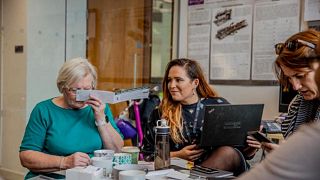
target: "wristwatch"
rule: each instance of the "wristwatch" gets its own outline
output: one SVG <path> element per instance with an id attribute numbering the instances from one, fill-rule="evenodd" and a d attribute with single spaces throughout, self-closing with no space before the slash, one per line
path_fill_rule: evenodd
<path id="1" fill-rule="evenodd" d="M 109 120 L 107 116 L 105 116 L 105 119 L 101 120 L 97 120 L 95 121 L 95 125 L 99 127 L 100 126 L 107 125 L 105 124 L 109 123 Z"/>

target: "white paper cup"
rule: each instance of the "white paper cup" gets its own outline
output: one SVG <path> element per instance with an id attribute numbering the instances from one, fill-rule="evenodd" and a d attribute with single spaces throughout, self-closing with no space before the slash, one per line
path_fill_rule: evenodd
<path id="1" fill-rule="evenodd" d="M 119 172 L 127 170 L 141 170 L 147 172 L 148 170 L 148 166 L 144 165 L 134 164 L 124 164 L 120 165 L 115 165 L 113 168 L 113 173 L 112 171 L 114 178 L 115 179 L 119 179 Z"/>
<path id="2" fill-rule="evenodd" d="M 132 158 L 130 153 L 115 153 L 114 156 L 113 161 L 116 163 L 121 165 L 122 164 L 131 164 L 132 162 Z"/>
<path id="3" fill-rule="evenodd" d="M 106 173 L 110 174 L 111 172 L 112 174 L 112 170 L 114 163 L 112 159 L 107 159 L 104 157 L 92 157 L 91 160 L 91 164 L 96 167 L 104 168 Z"/>
<path id="4" fill-rule="evenodd" d="M 94 157 L 104 157 L 108 159 L 113 159 L 114 154 L 114 150 L 104 149 L 100 149 L 102 150 L 95 150 L 94 153 Z"/>
<path id="5" fill-rule="evenodd" d="M 124 170 L 126 171 L 121 171 L 119 174 L 119 180 L 145 180 L 146 172 L 139 170 Z"/>

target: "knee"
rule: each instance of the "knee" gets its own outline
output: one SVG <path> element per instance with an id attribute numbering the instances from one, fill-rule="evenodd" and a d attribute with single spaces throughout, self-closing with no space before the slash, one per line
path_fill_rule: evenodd
<path id="1" fill-rule="evenodd" d="M 239 156 L 237 152 L 233 147 L 227 146 L 222 146 L 216 149 L 211 153 L 206 161 L 219 166 L 223 165 L 227 165 L 227 166 L 235 164 L 237 164 L 240 160 Z"/>
<path id="2" fill-rule="evenodd" d="M 237 151 L 232 147 L 228 146 L 224 146 L 220 147 L 216 149 L 215 150 L 213 153 L 218 155 L 220 157 L 224 157 L 228 158 L 237 157 L 238 155 Z"/>
<path id="3" fill-rule="evenodd" d="M 203 165 L 207 167 L 210 167 L 225 170 L 229 170 L 234 169 L 234 167 L 238 165 L 240 161 L 240 158 L 236 150 L 232 147 L 227 146 L 223 146 L 214 150 L 209 156 L 202 164 Z"/>

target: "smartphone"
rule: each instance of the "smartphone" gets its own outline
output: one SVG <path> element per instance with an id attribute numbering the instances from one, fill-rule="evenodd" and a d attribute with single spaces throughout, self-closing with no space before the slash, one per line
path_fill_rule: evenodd
<path id="1" fill-rule="evenodd" d="M 210 168 L 204 167 L 199 165 L 195 165 L 195 166 L 191 168 L 191 173 L 199 172 L 201 173 L 210 174 L 214 174 L 219 172 L 218 170 Z"/>
<path id="2" fill-rule="evenodd" d="M 255 138 L 257 141 L 262 142 L 270 143 L 274 143 L 274 142 L 265 136 L 265 135 L 258 131 L 251 131 L 247 133 L 249 134 L 247 135 L 249 135 Z"/>

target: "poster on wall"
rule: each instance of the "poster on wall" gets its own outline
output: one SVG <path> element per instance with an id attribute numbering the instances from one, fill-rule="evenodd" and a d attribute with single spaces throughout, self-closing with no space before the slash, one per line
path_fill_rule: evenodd
<path id="1" fill-rule="evenodd" d="M 211 29 L 210 25 L 211 19 L 211 13 L 210 9 L 195 9 L 189 12 L 188 38 L 188 57 L 195 60 L 199 63 L 203 70 L 206 78 L 208 79 L 209 75 L 209 68 L 208 63 L 209 65 L 210 43 L 210 37 Z"/>
<path id="2" fill-rule="evenodd" d="M 255 6 L 254 17 L 253 37 L 252 54 L 252 80 L 275 80 L 276 78 L 274 74 L 273 67 L 273 62 L 275 61 L 276 55 L 274 51 L 274 45 L 280 42 L 284 42 L 287 38 L 296 33 L 299 32 L 300 9 L 300 5 L 299 0 L 291 0 L 271 1 L 264 2 L 257 2 Z"/>
<path id="3" fill-rule="evenodd" d="M 274 44 L 285 41 L 288 37 L 300 31 L 300 15 L 301 9 L 300 0 L 218 0 L 205 0 L 203 4 L 188 5 L 187 50 L 188 57 L 198 60 L 210 81 L 215 83 L 228 84 L 228 82 L 242 84 L 256 83 L 260 85 L 264 83 L 267 85 L 275 85 L 276 79 L 273 69 L 273 63 L 276 57 L 274 50 Z"/>
<path id="4" fill-rule="evenodd" d="M 188 31 L 190 32 L 190 36 L 188 36 L 188 41 L 192 43 L 188 43 L 188 57 L 197 61 L 201 66 L 204 72 L 206 78 L 208 79 L 209 75 L 209 68 L 208 63 L 209 65 L 210 37 L 210 25 L 208 24 L 202 24 L 198 25 L 192 25 L 188 27 Z"/>
<path id="5" fill-rule="evenodd" d="M 239 5 L 221 7 L 212 9 L 211 36 L 210 79 L 211 80 L 250 80 L 251 56 L 251 44 L 252 24 L 252 20 L 253 4 L 237 4 Z"/>
<path id="6" fill-rule="evenodd" d="M 304 7 L 304 21 L 316 21 L 320 20 L 320 1 L 318 0 L 305 0 Z"/>

